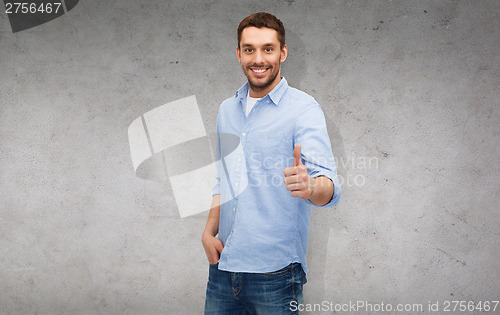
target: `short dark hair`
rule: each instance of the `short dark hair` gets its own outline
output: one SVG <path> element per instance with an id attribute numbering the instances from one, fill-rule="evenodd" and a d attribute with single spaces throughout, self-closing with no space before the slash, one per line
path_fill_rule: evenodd
<path id="1" fill-rule="evenodd" d="M 264 12 L 259 12 L 250 15 L 243 19 L 240 23 L 237 30 L 238 42 L 238 47 L 240 46 L 241 36 L 243 30 L 247 27 L 255 27 L 260 28 L 264 27 L 276 30 L 278 34 L 278 39 L 280 43 L 281 50 L 285 44 L 285 29 L 282 22 L 278 18 L 271 14 Z"/>

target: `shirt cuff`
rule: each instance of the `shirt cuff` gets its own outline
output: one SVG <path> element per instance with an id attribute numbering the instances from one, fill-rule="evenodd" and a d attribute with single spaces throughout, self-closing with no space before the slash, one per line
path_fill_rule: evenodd
<path id="1" fill-rule="evenodd" d="M 332 180 L 332 182 L 334 186 L 334 193 L 330 201 L 324 205 L 320 206 L 313 203 L 308 199 L 304 200 L 309 204 L 316 207 L 331 207 L 335 206 L 339 203 L 341 194 L 341 190 L 339 181 L 337 176 L 336 175 L 330 176 L 332 175 L 323 174 L 319 172 L 315 174 L 314 174 L 313 178 L 316 178 L 320 176 L 323 176 Z"/>
<path id="2" fill-rule="evenodd" d="M 220 194 L 220 182 L 217 182 L 214 186 L 212 190 L 212 198 L 215 195 Z"/>

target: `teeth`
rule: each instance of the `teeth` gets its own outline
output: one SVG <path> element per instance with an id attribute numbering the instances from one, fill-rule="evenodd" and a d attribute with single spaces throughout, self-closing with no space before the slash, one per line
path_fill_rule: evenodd
<path id="1" fill-rule="evenodd" d="M 261 73 L 265 72 L 267 69 L 252 69 L 254 72 Z"/>

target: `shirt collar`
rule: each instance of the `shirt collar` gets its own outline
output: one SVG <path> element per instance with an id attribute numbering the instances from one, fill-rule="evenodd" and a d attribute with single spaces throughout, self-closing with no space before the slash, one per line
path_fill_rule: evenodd
<path id="1" fill-rule="evenodd" d="M 282 97 L 289 86 L 285 78 L 281 76 L 281 79 L 279 83 L 274 87 L 272 91 L 267 94 L 264 98 L 269 96 L 270 100 L 276 105 L 278 105 Z M 249 88 L 248 82 L 247 82 L 236 91 L 235 97 L 240 99 L 240 101 L 247 97 Z"/>

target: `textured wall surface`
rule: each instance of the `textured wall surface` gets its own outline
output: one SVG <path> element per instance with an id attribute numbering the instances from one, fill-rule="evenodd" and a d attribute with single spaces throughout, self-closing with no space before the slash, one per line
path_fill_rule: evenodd
<path id="1" fill-rule="evenodd" d="M 308 256 L 310 271 L 305 289 L 305 302 L 421 303 L 426 311 L 429 302 L 452 300 L 500 300 L 500 198 L 499 191 L 500 165 L 500 1 L 246 1 L 236 6 L 233 1 L 120 1 L 82 1 L 67 14 L 37 27 L 13 34 L 3 8 L 0 17 L 0 314 L 202 314 L 208 267 L 200 239 L 208 212 L 180 219 L 169 182 L 139 179 L 133 170 L 126 128 L 140 115 L 163 104 L 195 94 L 206 130 L 214 132 L 218 105 L 246 81 L 235 57 L 237 23 L 251 12 L 266 11 L 277 15 L 286 25 L 289 56 L 282 70 L 290 84 L 313 95 L 324 109 L 344 194 L 337 208 L 313 209 Z"/>

